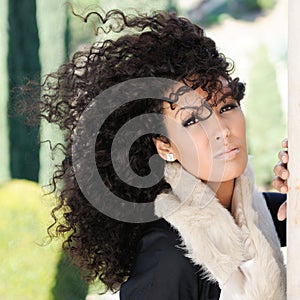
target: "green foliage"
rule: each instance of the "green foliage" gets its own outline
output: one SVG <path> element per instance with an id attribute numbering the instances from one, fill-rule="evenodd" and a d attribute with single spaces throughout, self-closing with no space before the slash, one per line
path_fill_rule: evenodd
<path id="1" fill-rule="evenodd" d="M 62 253 L 60 260 L 57 267 L 57 271 L 55 283 L 56 283 L 52 290 L 53 300 L 84 300 L 88 292 L 88 284 L 83 281 L 78 270 L 73 267 L 70 260 L 66 254 Z"/>
<path id="2" fill-rule="evenodd" d="M 5 63 L 7 56 L 8 46 L 7 23 L 7 19 L 8 1 L 0 1 L 0 45 L 1 43 L 0 52 L 0 108 L 0 139 L 1 143 L 0 152 L 0 182 L 4 181 L 8 179 L 10 175 L 9 168 L 9 154 L 7 117 L 7 110 L 8 88 L 8 83 L 7 64 Z"/>
<path id="3" fill-rule="evenodd" d="M 9 100 L 8 104 L 9 114 L 8 122 L 9 126 L 9 141 L 10 169 L 12 178 L 20 178 L 38 181 L 39 163 L 39 145 L 38 140 L 39 126 L 28 126 L 25 117 L 16 115 L 15 108 L 19 105 L 21 97 L 16 93 L 15 89 L 21 86 L 29 79 L 39 81 L 40 75 L 39 46 L 39 41 L 36 17 L 36 4 L 35 0 L 20 1 L 16 0 L 9 0 L 8 6 L 9 37 L 7 63 L 8 61 L 9 91 Z M 28 101 L 33 101 L 36 99 L 30 99 L 29 97 Z"/>
<path id="4" fill-rule="evenodd" d="M 4 184 L 0 188 L 0 203 L 1 207 L 0 216 L 0 234 L 1 238 L 0 257 L 2 258 L 0 272 L 0 290 L 1 300 L 34 300 L 41 299 L 46 300 L 51 299 L 50 289 L 54 285 L 54 281 L 56 270 L 56 266 L 60 253 L 57 243 L 53 242 L 49 245 L 45 245 L 46 228 L 51 222 L 49 211 L 49 207 L 46 206 L 46 199 L 42 197 L 42 190 L 36 183 L 24 180 L 13 180 Z"/>
<path id="5" fill-rule="evenodd" d="M 268 9 L 272 9 L 275 5 L 277 1 L 275 0 L 257 0 L 258 3 L 260 7 L 264 10 Z"/>
<path id="6" fill-rule="evenodd" d="M 260 4 L 259 6 L 258 0 L 245 0 L 243 1 L 246 8 L 250 11 L 257 11 L 261 9 Z M 240 0 L 239 2 L 241 2 Z"/>
<path id="7" fill-rule="evenodd" d="M 249 153 L 254 156 L 253 162 L 256 173 L 256 178 L 258 186 L 269 185 L 273 177 L 273 167 L 277 160 L 276 155 L 280 146 L 280 142 L 286 135 L 286 126 L 284 120 L 284 115 L 281 106 L 281 100 L 276 81 L 276 72 L 268 56 L 267 48 L 262 44 L 253 55 L 253 64 L 250 72 L 249 85 L 249 89 L 246 102 L 246 114 L 248 133 L 248 139 Z"/>
<path id="8" fill-rule="evenodd" d="M 272 9 L 276 4 L 276 0 L 216 0 L 211 3 L 208 1 L 203 1 L 199 4 L 201 9 L 198 8 L 201 16 L 200 20 L 196 20 L 206 27 L 216 24 L 221 23 L 225 18 L 230 17 L 237 19 L 244 19 L 249 20 L 254 18 L 263 11 L 268 9 Z"/>
<path id="9" fill-rule="evenodd" d="M 237 2 L 244 2 L 245 6 L 248 7 L 249 10 L 263 10 L 270 9 L 274 7 L 277 1 L 275 0 L 242 0 L 237 0 Z"/>

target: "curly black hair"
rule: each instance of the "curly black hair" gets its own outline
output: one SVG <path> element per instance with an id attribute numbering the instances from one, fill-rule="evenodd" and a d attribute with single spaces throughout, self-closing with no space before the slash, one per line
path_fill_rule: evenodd
<path id="1" fill-rule="evenodd" d="M 53 176 L 53 190 L 59 194 L 59 202 L 52 212 L 54 222 L 47 230 L 51 237 L 63 237 L 63 249 L 69 253 L 75 265 L 84 271 L 87 280 L 92 281 L 98 278 L 112 291 L 116 291 L 129 275 L 136 258 L 136 248 L 138 242 L 149 223 L 131 223 L 109 217 L 94 207 L 87 199 L 81 190 L 75 175 L 75 170 L 80 168 L 80 156 L 85 156 L 86 145 L 82 145 L 79 157 L 72 155 L 72 145 L 75 131 L 84 134 L 86 128 L 78 128 L 78 119 L 95 99 L 102 102 L 101 107 L 112 107 L 117 103 L 116 99 L 102 100 L 97 96 L 110 87 L 131 79 L 149 77 L 164 78 L 182 82 L 193 89 L 200 87 L 208 93 L 207 101 L 211 99 L 213 92 L 222 88 L 220 78 L 224 78 L 228 83 L 231 95 L 238 101 L 243 99 L 245 87 L 238 78 L 230 78 L 234 68 L 233 63 L 228 61 L 223 54 L 219 53 L 213 40 L 205 36 L 203 29 L 188 20 L 173 13 L 155 12 L 150 15 L 139 14 L 127 15 L 118 10 L 112 10 L 103 15 L 97 12 L 91 12 L 84 18 L 86 22 L 91 15 L 97 16 L 99 20 L 99 28 L 103 29 L 104 35 L 108 32 L 120 33 L 120 37 L 93 43 L 89 49 L 76 52 L 71 61 L 61 66 L 58 71 L 47 76 L 42 86 L 43 94 L 40 102 L 41 116 L 51 123 L 55 123 L 63 130 L 65 137 L 65 158 Z M 99 174 L 111 192 L 127 201 L 138 203 L 151 203 L 160 192 L 171 187 L 163 180 L 162 169 L 158 170 L 156 185 L 146 188 L 139 188 L 124 183 L 114 170 L 111 151 L 114 137 L 122 126 L 135 117 L 148 113 L 162 113 L 162 100 L 151 98 L 129 101 L 117 108 L 103 120 L 103 124 L 97 133 L 94 156 Z M 161 134 L 154 133 L 142 134 L 140 136 L 131 146 L 129 156 L 130 168 L 139 176 L 147 176 L 151 171 L 149 160 L 157 151 L 152 137 L 168 139 Z M 93 175 L 88 172 L 90 166 L 84 165 L 87 172 L 85 182 L 87 188 L 93 184 Z M 87 123 L 92 123 L 104 117 L 99 109 Z M 126 157 L 120 154 L 116 162 L 127 167 Z M 108 198 L 106 192 L 102 194 L 91 194 L 103 202 Z M 158 84 L 155 88 L 163 95 L 169 87 Z M 171 96 L 168 98 L 171 104 L 178 99 Z M 150 89 L 155 87 L 145 86 L 137 88 Z M 145 126 L 150 128 L 153 124 L 149 121 Z M 123 90 L 120 97 L 127 97 Z"/>

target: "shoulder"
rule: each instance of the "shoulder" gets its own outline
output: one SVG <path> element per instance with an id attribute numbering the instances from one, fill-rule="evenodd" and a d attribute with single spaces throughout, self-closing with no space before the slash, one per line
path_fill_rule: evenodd
<path id="1" fill-rule="evenodd" d="M 180 241 L 176 231 L 172 230 L 170 225 L 163 219 L 154 223 L 147 231 L 141 240 L 138 245 L 138 252 L 136 262 L 129 278 L 126 282 L 122 284 L 120 294 L 121 300 L 125 300 L 129 299 L 133 300 L 137 299 L 141 300 L 145 299 L 170 299 L 174 300 L 179 299 L 197 299 L 198 295 L 198 278 L 197 274 L 199 267 L 194 266 L 189 259 L 184 256 L 185 252 L 180 246 Z"/>

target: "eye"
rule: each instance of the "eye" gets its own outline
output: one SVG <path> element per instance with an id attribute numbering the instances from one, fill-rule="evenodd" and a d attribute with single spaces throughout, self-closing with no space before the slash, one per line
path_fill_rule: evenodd
<path id="1" fill-rule="evenodd" d="M 193 125 L 202 121 L 204 121 L 206 120 L 212 115 L 213 111 L 210 105 L 205 101 L 201 106 L 196 106 L 186 107 L 185 106 L 184 111 L 188 113 L 188 115 L 182 123 L 183 126 L 186 127 Z"/>
<path id="2" fill-rule="evenodd" d="M 192 116 L 187 119 L 188 120 L 183 121 L 182 125 L 185 127 L 187 127 L 195 124 L 199 122 L 200 120 L 199 116 L 198 118 L 197 115 L 194 113 L 192 113 Z"/>
<path id="3" fill-rule="evenodd" d="M 234 109 L 240 106 L 237 105 L 239 104 L 233 103 L 229 104 L 227 104 L 221 107 L 220 112 L 221 113 L 223 113 Z"/>

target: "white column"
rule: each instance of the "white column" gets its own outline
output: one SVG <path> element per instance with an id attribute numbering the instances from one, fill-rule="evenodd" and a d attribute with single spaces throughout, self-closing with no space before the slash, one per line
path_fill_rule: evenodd
<path id="1" fill-rule="evenodd" d="M 57 0 L 39 0 L 37 3 L 37 18 L 39 31 L 40 45 L 40 56 L 42 80 L 43 81 L 45 75 L 52 72 L 56 71 L 60 65 L 64 62 L 65 56 L 65 44 L 64 37 L 66 22 L 66 10 L 65 1 Z M 55 168 L 55 164 L 59 164 L 63 158 L 63 156 L 58 149 L 56 156 L 56 160 L 52 160 L 52 154 L 49 143 L 42 143 L 40 147 L 40 160 L 39 183 L 43 186 L 49 184 L 50 180 L 51 179 Z M 41 141 L 51 140 L 53 148 L 59 142 L 63 143 L 62 133 L 56 125 L 50 124 L 43 120 L 41 122 L 40 135 Z"/>
<path id="2" fill-rule="evenodd" d="M 299 16 L 300 8 L 300 0 L 289 0 L 289 15 L 288 20 L 289 26 L 288 49 L 289 100 L 288 109 L 288 126 L 289 148 L 289 165 L 290 177 L 288 181 L 289 188 L 287 213 L 288 217 L 287 222 L 287 231 L 288 235 L 287 240 L 287 292 L 288 300 L 294 300 L 299 299 L 300 295 L 300 201 L 299 197 L 300 193 L 300 73 L 300 20 Z"/>

